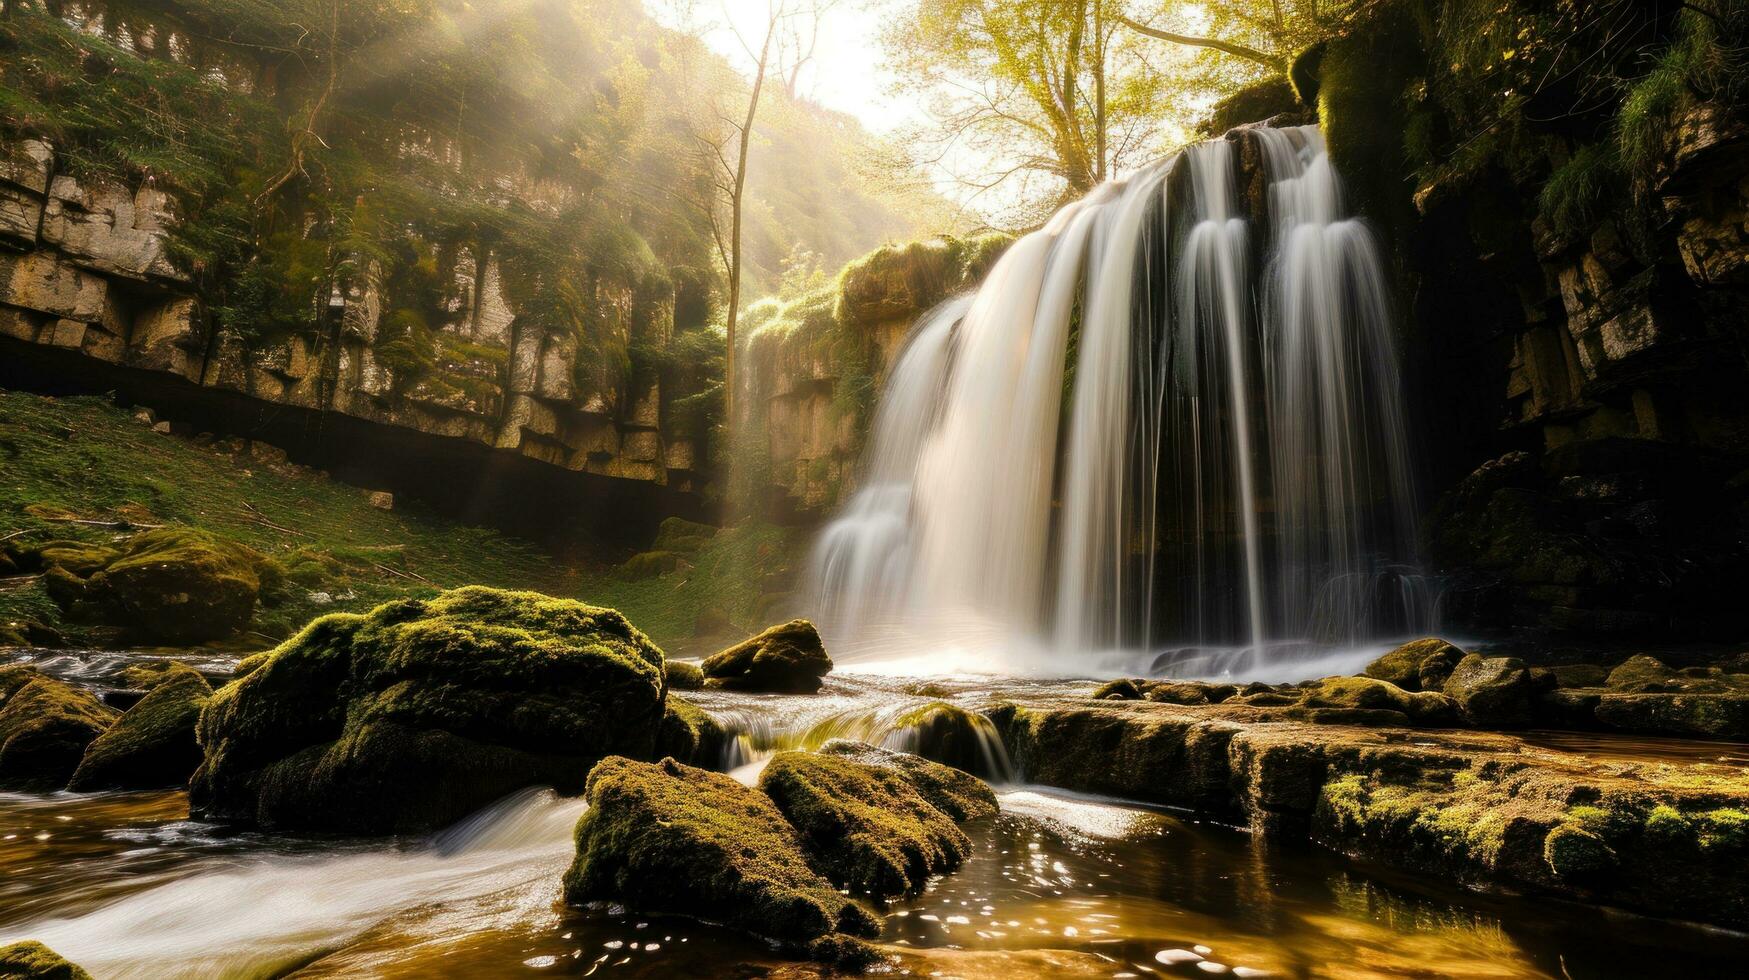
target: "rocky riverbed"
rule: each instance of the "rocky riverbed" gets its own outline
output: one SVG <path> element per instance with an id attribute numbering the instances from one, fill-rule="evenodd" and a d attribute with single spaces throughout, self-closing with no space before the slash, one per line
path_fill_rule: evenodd
<path id="1" fill-rule="evenodd" d="M 611 610 L 478 588 L 322 621 L 268 655 L 202 657 L 174 667 L 166 654 L 11 651 L 9 703 L 30 688 L 77 722 L 7 728 L 0 778 L 14 780 L 13 747 L 55 735 L 55 776 L 40 767 L 0 796 L 0 942 L 36 940 L 97 976 L 443 974 L 804 975 L 872 969 L 908 975 L 1196 976 L 1605 976 L 1719 972 L 1749 952 L 1744 829 L 1749 815 L 1749 746 L 1726 740 L 1617 732 L 1567 709 L 1573 698 L 1732 699 L 1740 674 L 1633 659 L 1598 670 L 1546 671 L 1433 643 L 1405 646 L 1360 675 L 1286 685 L 898 676 L 835 669 L 807 623 L 785 623 L 698 667 L 669 661 Z M 156 773 L 157 787 L 67 793 L 66 781 L 150 742 L 154 764 L 116 771 Z"/>

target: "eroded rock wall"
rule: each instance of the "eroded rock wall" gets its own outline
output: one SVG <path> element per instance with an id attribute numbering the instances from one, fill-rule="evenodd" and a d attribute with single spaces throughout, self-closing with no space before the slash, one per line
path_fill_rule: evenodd
<path id="1" fill-rule="evenodd" d="M 460 440 L 568 470 L 689 491 L 699 486 L 700 447 L 665 422 L 672 397 L 653 370 L 624 380 L 582 367 L 576 339 L 521 328 L 515 306 L 506 294 L 504 259 L 488 251 L 459 250 L 447 275 L 445 321 L 438 325 L 436 367 L 416 373 L 398 371 L 379 343 L 386 302 L 381 279 L 370 269 L 330 299 L 324 322 L 311 332 L 256 342 L 214 329 L 190 276 L 171 261 L 169 229 L 176 219 L 174 200 L 154 189 L 80 180 L 57 172 L 57 153 L 44 141 L 24 140 L 0 145 L 0 338 L 87 358 L 94 377 L 114 368 L 284 406 L 344 414 L 358 420 Z M 607 328 L 625 343 L 667 344 L 673 334 L 675 297 L 602 282 L 593 291 Z"/>

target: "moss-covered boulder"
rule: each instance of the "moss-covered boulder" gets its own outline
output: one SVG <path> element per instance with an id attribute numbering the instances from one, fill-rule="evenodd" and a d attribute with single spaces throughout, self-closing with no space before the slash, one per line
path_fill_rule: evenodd
<path id="1" fill-rule="evenodd" d="M 1613 689 L 1638 693 L 1663 690 L 1681 686 L 1679 681 L 1680 675 L 1655 657 L 1641 654 L 1629 658 L 1611 670 L 1602 684 Z"/>
<path id="2" fill-rule="evenodd" d="M 665 704 L 665 710 L 655 755 L 674 758 L 689 764 L 715 768 L 723 762 L 732 736 L 713 716 L 680 696 L 670 693 Z"/>
<path id="3" fill-rule="evenodd" d="M 1362 672 L 1365 676 L 1385 681 L 1407 691 L 1440 691 L 1453 670 L 1466 654 L 1463 650 L 1440 638 L 1425 638 L 1404 644 L 1375 660 Z"/>
<path id="4" fill-rule="evenodd" d="M 867 766 L 891 770 L 903 776 L 930 803 L 959 822 L 991 816 L 998 812 L 997 798 L 988 784 L 960 769 L 934 762 L 911 753 L 896 751 L 849 739 L 832 739 L 818 751 L 821 755 L 845 758 Z"/>
<path id="5" fill-rule="evenodd" d="M 1460 661 L 1444 684 L 1444 692 L 1454 700 L 1466 720 L 1479 727 L 1496 728 L 1524 727 L 1533 721 L 1538 684 L 1522 661 L 1507 657 L 1486 658 L 1476 654 L 1469 654 Z"/>
<path id="6" fill-rule="evenodd" d="M 141 789 L 185 785 L 203 759 L 196 735 L 197 719 L 212 694 L 212 687 L 199 672 L 179 664 L 151 675 L 148 693 L 85 749 L 85 753 L 67 788 L 78 793 L 106 789 Z"/>
<path id="7" fill-rule="evenodd" d="M 761 774 L 759 786 L 803 837 L 834 881 L 856 893 L 882 898 L 919 892 L 931 876 L 956 869 L 970 852 L 971 843 L 950 815 L 930 803 L 898 769 L 866 765 L 846 756 L 791 751 L 774 755 Z"/>
<path id="8" fill-rule="evenodd" d="M 118 715 L 89 692 L 40 673 L 31 668 L 15 666 L 0 668 L 0 768 L 0 789 L 58 790 L 64 787 L 78 765 L 88 746 L 108 728 Z"/>
<path id="9" fill-rule="evenodd" d="M 23 980 L 92 980 L 91 975 L 76 965 L 72 964 L 41 943 L 33 941 L 23 941 L 0 947 L 0 978 Z"/>
<path id="10" fill-rule="evenodd" d="M 61 632 L 34 619 L 23 618 L 21 619 L 0 621 L 0 648 L 11 647 L 63 648 L 67 645 L 67 640 Z"/>
<path id="11" fill-rule="evenodd" d="M 1437 727 L 1453 724 L 1458 720 L 1458 712 L 1452 698 L 1440 693 L 1425 691 L 1407 691 L 1385 681 L 1369 677 L 1336 676 L 1323 679 L 1305 690 L 1300 706 L 1309 712 L 1311 720 L 1372 725 L 1391 724 Z"/>
<path id="12" fill-rule="evenodd" d="M 712 655 L 703 662 L 702 669 L 708 686 L 746 691 L 784 693 L 814 693 L 821 685 L 821 680 L 833 667 L 816 627 L 807 620 L 797 619 L 767 629 L 743 642 Z"/>
<path id="13" fill-rule="evenodd" d="M 768 796 L 729 777 L 666 759 L 656 765 L 610 756 L 591 771 L 587 788 L 588 807 L 576 829 L 577 857 L 563 878 L 564 895 L 570 902 L 613 901 L 644 912 L 687 915 L 724 924 L 797 946 L 834 933 L 874 937 L 880 926 L 869 910 L 841 894 L 808 856 L 802 838 Z"/>
<path id="14" fill-rule="evenodd" d="M 617 611 L 532 593 L 466 587 L 426 600 L 392 601 L 364 615 L 335 614 L 318 619 L 215 694 L 200 718 L 199 735 L 205 757 L 190 786 L 191 810 L 203 818 L 235 820 L 271 828 L 365 833 L 423 832 L 453 821 L 516 789 L 538 784 L 575 794 L 593 763 L 610 754 L 651 755 L 664 717 L 662 652 Z"/>
<path id="15" fill-rule="evenodd" d="M 50 594 L 73 614 L 91 614 L 105 624 L 120 627 L 132 638 L 168 643 L 196 643 L 226 637 L 246 627 L 253 617 L 264 574 L 272 575 L 263 556 L 248 547 L 198 529 L 179 527 L 148 531 L 131 537 L 120 549 L 58 541 L 38 552 Z"/>
<path id="16" fill-rule="evenodd" d="M 686 661 L 669 660 L 666 664 L 665 673 L 668 688 L 672 690 L 697 690 L 705 687 L 705 677 L 699 665 Z"/>
<path id="17" fill-rule="evenodd" d="M 709 544 L 719 531 L 717 527 L 670 516 L 662 521 L 651 550 L 682 555 L 694 554 Z"/>
<path id="18" fill-rule="evenodd" d="M 1002 750 L 999 736 L 986 718 L 957 705 L 942 701 L 935 701 L 906 711 L 893 722 L 894 732 L 904 740 L 899 745 L 925 758 L 967 772 L 993 778 L 1005 776 L 1001 760 Z"/>

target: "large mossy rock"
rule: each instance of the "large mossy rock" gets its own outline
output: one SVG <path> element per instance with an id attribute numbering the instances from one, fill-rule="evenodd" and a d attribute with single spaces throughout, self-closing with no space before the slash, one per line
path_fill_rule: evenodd
<path id="1" fill-rule="evenodd" d="M 998 735 L 988 720 L 955 704 L 935 701 L 907 711 L 893 722 L 894 733 L 904 732 L 904 747 L 929 760 L 994 779 L 1006 776 L 1005 758 Z"/>
<path id="2" fill-rule="evenodd" d="M 1456 723 L 1458 712 L 1451 697 L 1430 691 L 1407 691 L 1391 683 L 1369 677 L 1337 676 L 1326 678 L 1307 688 L 1300 704 L 1310 719 L 1326 723 L 1401 724 L 1423 727 L 1442 727 Z"/>
<path id="3" fill-rule="evenodd" d="M 1465 655 L 1465 651 L 1442 639 L 1430 637 L 1406 643 L 1375 660 L 1362 672 L 1365 676 L 1389 682 L 1407 691 L 1440 691 L 1448 677 Z"/>
<path id="4" fill-rule="evenodd" d="M 130 538 L 119 550 L 73 542 L 53 542 L 38 553 L 49 593 L 72 613 L 89 614 L 137 639 L 167 643 L 196 643 L 227 637 L 245 628 L 253 617 L 264 576 L 272 577 L 272 568 L 262 555 L 243 545 L 197 529 L 177 527 L 148 531 Z"/>
<path id="5" fill-rule="evenodd" d="M 196 735 L 197 719 L 213 693 L 209 682 L 196 670 L 177 664 L 152 676 L 147 694 L 86 748 L 85 753 L 67 788 L 79 792 L 107 789 L 143 789 L 185 785 L 203 759 Z"/>
<path id="6" fill-rule="evenodd" d="M 895 751 L 848 739 L 832 739 L 818 751 L 822 755 L 846 758 L 867 766 L 890 769 L 904 776 L 924 798 L 959 823 L 994 815 L 999 810 L 995 793 L 984 781 L 960 769 L 934 762 L 911 753 Z"/>
<path id="7" fill-rule="evenodd" d="M 363 616 L 339 614 L 323 617 L 251 665 L 247 675 L 217 691 L 200 719 L 199 734 L 205 757 L 191 784 L 191 808 L 197 815 L 281 829 L 365 833 L 422 832 L 447 824 L 516 789 L 538 784 L 575 794 L 596 761 L 612 753 L 647 757 L 653 752 L 664 714 L 662 652 L 617 611 L 532 593 L 467 587 L 426 600 L 392 601 Z"/>
<path id="8" fill-rule="evenodd" d="M 833 668 L 817 629 L 810 621 L 798 619 L 771 627 L 743 642 L 712 655 L 703 662 L 702 669 L 708 686 L 752 692 L 790 693 L 812 693 L 820 689 L 823 677 Z"/>
<path id="9" fill-rule="evenodd" d="M 1501 657 L 1487 658 L 1470 653 L 1460 661 L 1445 682 L 1444 691 L 1455 702 L 1467 721 L 1479 727 L 1502 728 L 1524 727 L 1532 723 L 1539 688 L 1529 669 L 1517 658 Z"/>
<path id="10" fill-rule="evenodd" d="M 844 755 L 788 751 L 770 758 L 758 784 L 805 839 L 834 881 L 856 893 L 883 898 L 920 892 L 931 876 L 955 870 L 970 852 L 971 844 L 952 816 L 930 802 L 901 770 L 891 767 L 868 765 Z"/>
<path id="11" fill-rule="evenodd" d="M 0 947 L 0 977 L 9 980 L 92 980 L 91 975 L 79 967 L 69 962 L 41 943 L 33 941 L 23 941 Z"/>
<path id="12" fill-rule="evenodd" d="M 118 715 L 89 692 L 40 673 L 29 667 L 0 667 L 0 789 L 58 790 L 65 787 L 89 745 L 108 728 Z"/>
<path id="13" fill-rule="evenodd" d="M 809 858 L 802 838 L 767 795 L 725 776 L 666 759 L 657 765 L 615 757 L 603 760 L 589 775 L 587 790 L 589 807 L 576 827 L 577 857 L 563 878 L 564 894 L 570 902 L 614 901 L 644 912 L 681 914 L 721 923 L 791 944 L 805 944 L 834 933 L 875 936 L 880 926 L 870 911 L 840 893 Z"/>

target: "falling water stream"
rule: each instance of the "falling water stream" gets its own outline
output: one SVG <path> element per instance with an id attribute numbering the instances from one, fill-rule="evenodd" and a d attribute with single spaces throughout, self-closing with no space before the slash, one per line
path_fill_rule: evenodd
<path id="1" fill-rule="evenodd" d="M 925 315 L 893 369 L 878 412 L 863 487 L 820 537 L 815 559 L 816 610 L 838 647 L 890 655 L 895 646 L 985 644 L 992 669 L 1095 673 L 1117 664 L 1187 675 L 1289 677 L 1333 654 L 1431 627 L 1434 591 L 1414 566 L 1414 486 L 1384 263 L 1365 225 L 1349 216 L 1317 128 L 1261 129 L 1198 145 L 1077 201 L 1010 248 L 975 293 Z M 1239 139 L 1254 141 L 1266 193 L 1249 208 L 1240 194 Z"/>

